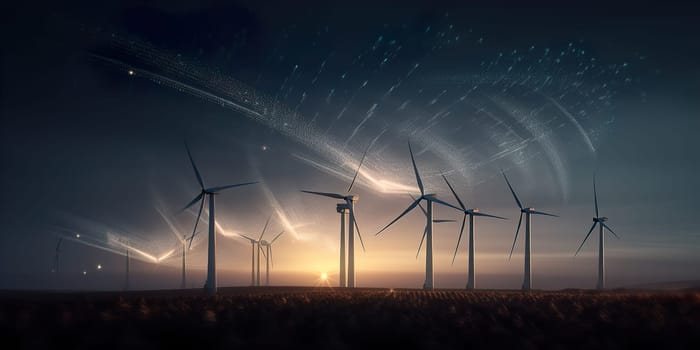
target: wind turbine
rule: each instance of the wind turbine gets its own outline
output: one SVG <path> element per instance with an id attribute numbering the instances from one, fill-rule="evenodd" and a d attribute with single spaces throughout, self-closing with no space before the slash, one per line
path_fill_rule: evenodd
<path id="1" fill-rule="evenodd" d="M 425 194 L 424 187 L 417 168 L 411 147 L 410 141 L 408 145 L 418 187 L 421 195 L 398 216 L 378 232 L 374 235 L 378 235 L 409 212 L 417 207 L 423 199 L 426 201 L 426 228 L 424 236 L 426 239 L 426 274 L 423 288 L 427 290 L 432 290 L 434 285 L 433 280 L 434 275 L 433 270 L 433 239 L 432 235 L 433 231 L 433 203 L 437 203 L 449 207 L 459 210 L 460 209 L 439 199 L 433 194 Z"/>
<path id="2" fill-rule="evenodd" d="M 200 193 L 189 203 L 182 210 L 186 210 L 200 201 L 200 206 L 199 210 L 193 231 L 193 235 L 196 230 L 207 196 L 209 199 L 209 221 L 208 250 L 207 275 L 205 286 L 207 293 L 211 295 L 215 295 L 217 290 L 216 273 L 216 256 L 215 211 L 215 195 L 224 190 L 228 189 L 258 183 L 256 182 L 251 182 L 207 188 L 195 164 L 188 146 L 185 144 L 188 156 L 201 189 Z"/>
<path id="3" fill-rule="evenodd" d="M 191 248 L 192 242 L 196 234 L 200 233 L 198 232 L 192 234 L 188 239 L 186 235 L 183 236 L 182 245 L 182 272 L 181 285 L 181 289 L 186 289 L 186 251 Z M 189 241 L 189 247 L 186 248 L 187 244 L 187 241 Z"/>
<path id="4" fill-rule="evenodd" d="M 420 251 L 424 241 L 427 234 L 427 226 L 426 226 L 419 245 L 416 255 L 416 259 L 418 258 Z M 455 220 L 445 219 L 433 219 L 432 222 L 435 223 L 440 223 L 455 222 Z M 427 211 L 423 208 L 422 204 L 418 204 L 421 210 L 427 218 Z M 409 194 L 409 195 L 415 202 L 416 198 Z"/>
<path id="5" fill-rule="evenodd" d="M 269 223 L 272 216 L 270 216 L 267 220 L 261 233 L 260 237 L 256 240 L 252 238 L 245 235 L 240 234 L 238 235 L 246 239 L 251 243 L 251 286 L 260 286 L 260 245 L 260 241 L 265 233 Z M 256 284 L 255 261 L 255 257 L 256 245 L 258 245 L 258 263 L 257 282 Z"/>
<path id="6" fill-rule="evenodd" d="M 265 251 L 263 251 L 263 254 L 265 254 L 266 268 L 266 286 L 269 286 L 269 276 L 270 266 L 271 262 L 274 265 L 272 257 L 272 245 L 284 232 L 285 231 L 281 231 L 272 241 L 268 242 L 266 240 L 262 240 L 259 242 L 259 246 L 264 247 L 265 247 Z"/>
<path id="7" fill-rule="evenodd" d="M 469 246 L 468 269 L 468 277 L 466 289 L 475 289 L 475 254 L 474 231 L 474 216 L 482 216 L 506 220 L 506 218 L 480 212 L 478 208 L 467 209 L 464 203 L 459 197 L 445 176 L 443 174 L 442 176 L 462 209 L 463 213 L 463 220 L 461 226 L 460 232 L 455 250 L 452 261 L 453 265 L 455 260 L 463 233 L 467 216 L 469 217 Z"/>
<path id="8" fill-rule="evenodd" d="M 342 200 L 346 203 L 339 203 L 336 207 L 337 212 L 341 214 L 340 249 L 341 254 L 340 259 L 340 287 L 345 287 L 345 281 L 346 277 L 345 270 L 345 217 L 349 212 L 348 235 L 348 250 L 347 283 L 347 287 L 351 288 L 355 287 L 354 237 L 355 233 L 355 229 L 357 229 L 357 234 L 364 252 L 365 248 L 359 228 L 355 217 L 354 208 L 355 202 L 359 200 L 359 196 L 350 194 L 344 195 L 335 193 L 317 192 L 313 191 L 301 190 L 301 192 L 338 199 Z M 361 159 L 355 174 L 347 191 L 349 193 L 353 186 L 362 164 L 371 145 L 371 143 L 364 153 Z"/>
<path id="9" fill-rule="evenodd" d="M 594 175 L 593 182 L 594 193 L 595 213 L 595 217 L 593 217 L 593 224 L 576 252 L 574 256 L 577 255 L 592 232 L 597 224 L 599 227 L 599 241 L 598 264 L 598 276 L 597 289 L 605 289 L 605 273 L 604 250 L 604 229 L 606 229 L 617 238 L 620 239 L 609 226 L 605 222 L 609 219 L 606 217 L 600 217 L 599 212 L 595 179 Z"/>
<path id="10" fill-rule="evenodd" d="M 57 243 L 55 250 L 54 264 L 53 271 L 54 273 L 58 273 L 59 271 L 59 256 L 61 251 L 60 248 L 63 238 L 64 237 L 60 237 Z"/>
<path id="11" fill-rule="evenodd" d="M 125 282 L 125 290 L 129 290 L 130 286 L 130 258 L 129 243 L 127 239 L 125 246 L 126 252 L 125 256 L 126 260 L 125 271 L 126 271 Z"/>
<path id="12" fill-rule="evenodd" d="M 530 290 L 532 286 L 531 277 L 532 277 L 531 270 L 531 214 L 559 217 L 556 215 L 534 210 L 536 208 L 527 207 L 529 208 L 524 208 L 503 171 L 501 171 L 513 196 L 520 210 L 520 216 L 512 248 L 509 256 L 509 260 L 512 256 L 512 255 L 522 221 L 523 214 L 525 214 L 526 219 L 525 224 L 525 244 L 524 277 L 524 281 L 522 287 L 523 290 Z"/>

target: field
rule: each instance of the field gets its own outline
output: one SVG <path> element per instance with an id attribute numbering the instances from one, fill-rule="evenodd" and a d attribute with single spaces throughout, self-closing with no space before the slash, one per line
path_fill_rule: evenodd
<path id="1" fill-rule="evenodd" d="M 103 349 L 108 348 L 148 349 L 167 348 L 249 348 L 254 343 L 266 348 L 314 348 L 333 349 L 356 348 L 507 348 L 526 349 L 619 348 L 700 349 L 700 292 L 582 291 L 537 292 L 440 290 L 436 291 L 373 289 L 346 290 L 326 288 L 269 287 L 265 288 L 224 288 L 217 297 L 206 297 L 199 290 L 116 293 L 108 292 L 0 292 L 0 336 L 4 349 L 31 348 Z"/>

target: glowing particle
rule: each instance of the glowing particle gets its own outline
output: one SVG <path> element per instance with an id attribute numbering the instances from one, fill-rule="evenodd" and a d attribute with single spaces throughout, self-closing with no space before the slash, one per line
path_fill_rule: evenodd
<path id="1" fill-rule="evenodd" d="M 134 75 L 134 71 L 130 69 L 129 71 L 128 69 L 128 75 L 133 76 Z"/>
<path id="2" fill-rule="evenodd" d="M 102 269 L 102 265 L 100 264 L 98 264 L 96 268 L 98 269 L 96 270 L 101 270 Z"/>

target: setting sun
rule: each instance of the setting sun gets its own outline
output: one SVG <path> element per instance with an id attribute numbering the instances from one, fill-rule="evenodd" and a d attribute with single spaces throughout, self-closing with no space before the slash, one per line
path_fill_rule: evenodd
<path id="1" fill-rule="evenodd" d="M 326 272 L 322 272 L 320 277 L 321 281 L 327 281 L 328 277 L 327 273 Z"/>

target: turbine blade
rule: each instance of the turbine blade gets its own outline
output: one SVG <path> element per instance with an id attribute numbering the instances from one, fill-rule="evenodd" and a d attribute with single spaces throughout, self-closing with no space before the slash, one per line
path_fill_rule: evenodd
<path id="1" fill-rule="evenodd" d="M 333 193 L 317 192 L 313 191 L 301 190 L 301 192 L 318 195 L 332 198 L 345 200 L 345 196 L 339 194 Z"/>
<path id="2" fill-rule="evenodd" d="M 205 187 L 204 183 L 194 161 L 187 143 L 185 141 L 185 147 L 190 161 L 196 176 L 198 182 L 201 188 L 204 189 Z"/>
<path id="3" fill-rule="evenodd" d="M 267 256 L 265 252 L 265 248 L 264 250 L 261 245 L 258 242 L 258 246 L 259 254 L 262 253 L 263 257 L 267 260 Z"/>
<path id="4" fill-rule="evenodd" d="M 423 234 L 417 251 L 416 258 L 417 259 L 419 255 L 420 251 L 422 247 L 422 245 L 427 234 L 427 225 L 426 227 Z"/>
<path id="5" fill-rule="evenodd" d="M 429 196 L 431 197 L 426 198 L 433 202 L 449 207 L 450 207 L 459 211 L 463 211 L 462 209 L 443 201 L 433 196 Z"/>
<path id="6" fill-rule="evenodd" d="M 443 223 L 452 222 L 456 222 L 456 220 L 446 219 L 436 219 L 432 221 L 435 223 Z"/>
<path id="7" fill-rule="evenodd" d="M 467 214 L 468 213 L 464 213 L 461 227 L 460 232 L 453 257 L 452 261 L 452 265 L 453 265 L 456 258 L 456 257 L 463 233 L 465 225 Z"/>
<path id="8" fill-rule="evenodd" d="M 594 196 L 595 210 L 596 218 L 600 217 L 599 216 L 599 211 L 597 198 L 597 194 L 595 178 L 595 173 L 593 177 Z"/>
<path id="9" fill-rule="evenodd" d="M 190 207 L 196 203 L 204 196 L 204 192 L 199 192 L 201 193 L 197 196 L 190 202 L 179 211 L 182 212 L 186 210 Z"/>
<path id="10" fill-rule="evenodd" d="M 598 222 L 594 222 L 584 239 L 576 251 L 574 255 L 574 258 L 579 253 L 585 242 L 589 237 L 591 234 L 597 223 Z"/>
<path id="11" fill-rule="evenodd" d="M 601 223 L 603 226 L 604 227 L 610 232 L 617 238 L 619 239 L 620 238 L 609 226 L 604 223 Z"/>
<path id="12" fill-rule="evenodd" d="M 537 211 L 530 211 L 531 214 L 542 215 L 550 216 L 555 217 L 559 217 L 558 215 L 550 214 L 545 212 Z"/>
<path id="13" fill-rule="evenodd" d="M 388 224 L 378 232 L 374 235 L 378 235 L 409 212 L 415 208 L 419 203 L 421 199 L 419 197 L 419 199 L 415 201 L 410 205 L 397 217 Z"/>
<path id="14" fill-rule="evenodd" d="M 523 207 L 520 201 L 515 192 L 503 170 L 501 170 L 502 173 L 508 186 L 509 186 L 511 192 L 517 204 L 520 209 L 523 209 Z"/>
<path id="15" fill-rule="evenodd" d="M 366 252 L 365 248 L 358 224 L 355 216 L 354 211 L 352 208 L 352 206 L 350 206 L 350 214 L 352 217 L 353 222 L 359 239 L 364 253 L 365 252 Z"/>
<path id="16" fill-rule="evenodd" d="M 270 215 L 267 220 L 262 231 L 260 236 L 258 240 L 258 241 L 262 240 L 262 238 L 264 235 L 271 219 L 272 215 Z"/>
<path id="17" fill-rule="evenodd" d="M 509 256 L 509 260 L 511 259 L 512 255 L 517 239 L 520 227 L 521 227 L 523 213 L 521 212 L 518 224 L 516 231 L 515 237 Z"/>
<path id="18" fill-rule="evenodd" d="M 458 202 L 462 210 L 466 210 L 465 204 L 463 203 L 443 173 L 442 175 L 443 179 L 444 179 L 451 191 L 455 198 Z"/>
<path id="19" fill-rule="evenodd" d="M 217 192 L 228 189 L 236 187 L 238 187 L 255 184 L 260 183 L 257 181 L 253 181 L 255 182 L 249 182 L 236 184 L 230 185 L 220 186 L 207 189 L 208 192 Z"/>
<path id="20" fill-rule="evenodd" d="M 480 212 L 475 212 L 471 214 L 475 216 L 481 216 L 495 218 L 505 220 L 507 220 L 507 218 L 493 215 Z"/>
<path id="21" fill-rule="evenodd" d="M 201 200 L 200 206 L 193 230 L 193 232 L 190 238 L 190 242 L 188 248 L 189 249 L 191 249 L 192 242 L 194 238 L 197 233 L 197 227 L 200 220 L 203 209 L 203 208 L 205 201 L 205 197 L 203 196 Z"/>
<path id="22" fill-rule="evenodd" d="M 269 244 L 272 245 L 272 243 L 273 243 L 284 233 L 286 232 L 284 231 L 281 232 L 276 236 L 275 237 Z"/>
<path id="23" fill-rule="evenodd" d="M 358 175 L 362 164 L 369 150 L 372 145 L 372 143 L 370 143 L 366 149 L 360 161 L 357 169 L 354 175 L 351 183 L 347 191 L 348 192 L 350 192 L 353 186 Z"/>
<path id="24" fill-rule="evenodd" d="M 408 144 L 412 162 L 414 170 L 417 183 L 420 190 L 421 195 L 424 195 L 424 187 L 417 168 L 414 157 L 411 147 L 410 142 Z"/>
<path id="25" fill-rule="evenodd" d="M 256 242 L 254 241 L 256 240 L 246 235 L 240 234 L 238 235 L 252 242 Z"/>

